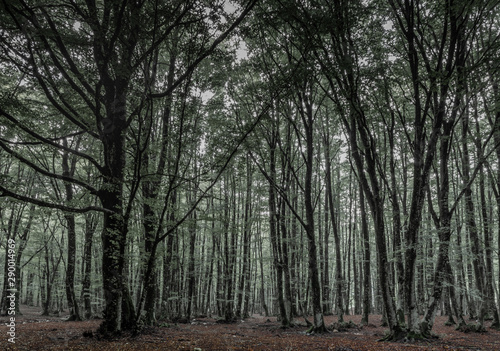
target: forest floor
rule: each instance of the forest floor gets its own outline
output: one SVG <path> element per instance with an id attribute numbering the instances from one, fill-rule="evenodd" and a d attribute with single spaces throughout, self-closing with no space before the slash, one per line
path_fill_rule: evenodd
<path id="1" fill-rule="evenodd" d="M 138 350 L 142 351 L 155 350 L 188 350 L 195 351 L 218 350 L 278 350 L 282 351 L 301 350 L 353 351 L 378 350 L 401 350 L 405 351 L 418 350 L 477 350 L 500 351 L 500 332 L 489 329 L 486 333 L 465 333 L 457 331 L 453 326 L 445 326 L 446 317 L 437 317 L 433 332 L 439 337 L 432 340 L 402 343 L 378 342 L 385 332 L 387 328 L 381 326 L 381 315 L 370 315 L 369 325 L 362 328 L 358 327 L 348 329 L 344 331 L 333 331 L 327 334 L 317 335 L 307 335 L 304 321 L 298 319 L 296 328 L 281 329 L 275 317 L 267 317 L 256 315 L 234 324 L 221 324 L 210 318 L 197 318 L 186 324 L 165 324 L 161 327 L 146 329 L 141 335 L 135 336 L 127 335 L 115 340 L 100 340 L 95 336 L 95 332 L 102 320 L 97 319 L 79 322 L 66 322 L 67 315 L 53 316 L 41 316 L 39 308 L 25 306 L 21 306 L 22 315 L 16 315 L 16 335 L 15 344 L 8 342 L 8 317 L 0 317 L 0 350 Z M 345 320 L 359 325 L 361 316 L 346 316 Z M 328 316 L 324 319 L 329 327 L 337 320 L 335 316 Z"/>

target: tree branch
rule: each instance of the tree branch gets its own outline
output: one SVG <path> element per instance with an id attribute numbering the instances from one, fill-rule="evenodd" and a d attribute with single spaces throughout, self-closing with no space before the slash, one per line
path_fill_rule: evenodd
<path id="1" fill-rule="evenodd" d="M 95 211 L 112 214 L 115 212 L 101 207 L 94 206 L 90 206 L 82 208 L 76 208 L 58 204 L 51 203 L 46 201 L 36 199 L 26 196 L 15 193 L 11 191 L 0 185 L 0 197 L 8 197 L 24 202 L 26 202 L 43 207 L 57 209 L 68 212 L 77 213 L 83 213 L 91 211 Z"/>

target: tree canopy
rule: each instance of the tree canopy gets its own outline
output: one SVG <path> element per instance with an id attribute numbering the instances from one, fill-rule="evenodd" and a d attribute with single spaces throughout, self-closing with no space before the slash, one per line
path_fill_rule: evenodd
<path id="1" fill-rule="evenodd" d="M 0 211 L 4 264 L 2 311 L 7 309 L 9 239 L 16 242 L 17 298 L 28 304 L 42 304 L 44 314 L 57 307 L 70 309 L 73 321 L 100 314 L 104 319 L 99 332 L 108 337 L 156 323 L 214 313 L 227 323 L 255 312 L 278 315 L 284 328 L 292 326 L 296 318 L 305 317 L 311 333 L 328 332 L 323 315 L 335 313 L 342 324 L 344 314 L 362 314 L 366 324 L 370 313 L 382 314 L 389 329 L 387 340 L 430 337 L 439 310 L 467 330 L 464 314 L 477 320 L 476 330 L 484 330 L 486 320 L 492 319 L 491 328 L 499 328 L 500 254 L 500 187 L 499 2 L 494 0 L 280 1 L 235 0 L 225 1 L 4 0 L 0 2 Z"/>

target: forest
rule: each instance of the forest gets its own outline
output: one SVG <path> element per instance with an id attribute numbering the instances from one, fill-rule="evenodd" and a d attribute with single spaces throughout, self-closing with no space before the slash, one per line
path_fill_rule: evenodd
<path id="1" fill-rule="evenodd" d="M 23 308 L 38 311 L 38 316 L 65 316 L 66 322 L 88 323 L 94 338 L 113 340 L 205 318 L 231 329 L 258 315 L 280 330 L 295 331 L 294 338 L 327 337 L 334 331 L 380 324 L 385 332 L 376 339 L 389 342 L 432 342 L 444 322 L 457 332 L 500 337 L 500 0 L 0 0 L 0 266 L 2 345 L 21 341 Z"/>

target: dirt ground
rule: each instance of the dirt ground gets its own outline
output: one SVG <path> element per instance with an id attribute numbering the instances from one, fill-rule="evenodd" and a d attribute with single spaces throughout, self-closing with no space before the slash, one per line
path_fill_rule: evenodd
<path id="1" fill-rule="evenodd" d="M 195 319 L 186 324 L 165 324 L 160 327 L 147 329 L 139 336 L 125 336 L 116 340 L 99 340 L 94 334 L 102 320 L 92 320 L 80 322 L 66 322 L 67 315 L 42 317 L 39 308 L 21 306 L 22 316 L 16 316 L 16 335 L 15 344 L 8 342 L 8 317 L 0 317 L 0 328 L 4 329 L 0 334 L 0 350 L 138 350 L 142 351 L 153 350 L 189 350 L 194 351 L 217 350 L 281 350 L 285 351 L 300 350 L 354 351 L 371 350 L 477 350 L 500 351 L 500 332 L 489 330 L 485 333 L 464 333 L 456 331 L 453 326 L 444 326 L 447 317 L 438 317 L 433 331 L 439 338 L 425 341 L 402 343 L 378 342 L 387 329 L 381 326 L 381 317 L 376 315 L 370 316 L 370 324 L 362 328 L 352 328 L 345 331 L 335 331 L 322 335 L 307 335 L 304 320 L 297 320 L 298 326 L 288 329 L 282 329 L 275 317 L 265 317 L 257 315 L 234 324 L 220 324 L 210 318 Z M 359 324 L 361 316 L 346 316 L 345 320 Z M 336 321 L 336 317 L 328 316 L 324 319 L 329 327 Z"/>

